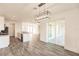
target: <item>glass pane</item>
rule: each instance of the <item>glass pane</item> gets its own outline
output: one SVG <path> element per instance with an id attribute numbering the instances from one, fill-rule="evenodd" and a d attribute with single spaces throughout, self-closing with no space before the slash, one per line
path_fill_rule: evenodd
<path id="1" fill-rule="evenodd" d="M 48 24 L 48 42 L 53 43 L 60 45 L 62 45 L 63 47 L 64 43 L 64 39 L 65 29 L 65 21 L 63 20 L 57 20 L 53 22 Z"/>
<path id="2" fill-rule="evenodd" d="M 48 42 L 52 42 L 51 43 L 53 42 L 54 44 L 55 40 L 55 22 L 51 23 L 48 25 Z"/>
<path id="3" fill-rule="evenodd" d="M 64 45 L 64 33 L 65 29 L 63 28 L 65 28 L 64 24 L 64 20 L 60 20 L 56 22 L 56 44 L 63 45 Z"/>

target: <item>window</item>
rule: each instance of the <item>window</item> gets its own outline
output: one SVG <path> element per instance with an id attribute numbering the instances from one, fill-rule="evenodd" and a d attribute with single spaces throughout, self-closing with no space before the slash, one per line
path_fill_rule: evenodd
<path id="1" fill-rule="evenodd" d="M 22 32 L 27 32 L 33 34 L 37 34 L 38 32 L 38 24 L 36 23 L 37 24 L 31 23 L 22 23 Z"/>

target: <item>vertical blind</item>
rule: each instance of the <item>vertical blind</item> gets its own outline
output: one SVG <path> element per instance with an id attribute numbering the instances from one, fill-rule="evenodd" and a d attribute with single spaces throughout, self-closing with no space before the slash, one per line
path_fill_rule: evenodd
<path id="1" fill-rule="evenodd" d="M 53 22 L 48 24 L 48 42 L 55 43 L 55 44 L 64 45 L 64 40 L 65 28 L 65 24 L 64 20 L 58 20 Z"/>
<path id="2" fill-rule="evenodd" d="M 37 34 L 38 32 L 38 24 L 34 23 L 36 24 L 32 23 L 24 23 L 26 22 L 22 23 L 22 32 L 26 32 L 34 34 Z"/>

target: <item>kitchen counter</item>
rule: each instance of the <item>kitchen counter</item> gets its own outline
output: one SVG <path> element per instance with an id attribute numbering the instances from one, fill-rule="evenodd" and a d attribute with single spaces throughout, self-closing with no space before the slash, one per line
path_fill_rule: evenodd
<path id="1" fill-rule="evenodd" d="M 0 35 L 1 36 L 10 36 L 8 35 Z"/>

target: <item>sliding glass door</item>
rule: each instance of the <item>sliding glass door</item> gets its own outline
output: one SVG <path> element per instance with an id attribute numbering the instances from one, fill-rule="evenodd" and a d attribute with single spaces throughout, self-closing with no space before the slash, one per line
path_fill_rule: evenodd
<path id="1" fill-rule="evenodd" d="M 60 21 L 56 21 L 56 44 L 63 45 L 64 45 L 64 41 L 65 29 L 65 24 L 64 20 L 58 20 Z"/>
<path id="2" fill-rule="evenodd" d="M 51 43 L 56 43 L 55 38 L 55 33 L 56 35 L 55 31 L 56 32 L 55 26 L 55 22 L 51 22 L 53 23 L 49 23 L 48 26 L 48 40 L 47 41 Z"/>
<path id="3" fill-rule="evenodd" d="M 48 24 L 48 42 L 56 44 L 61 45 L 63 46 L 64 44 L 64 40 L 65 28 L 65 24 L 64 20 L 58 20 L 54 21 Z"/>

